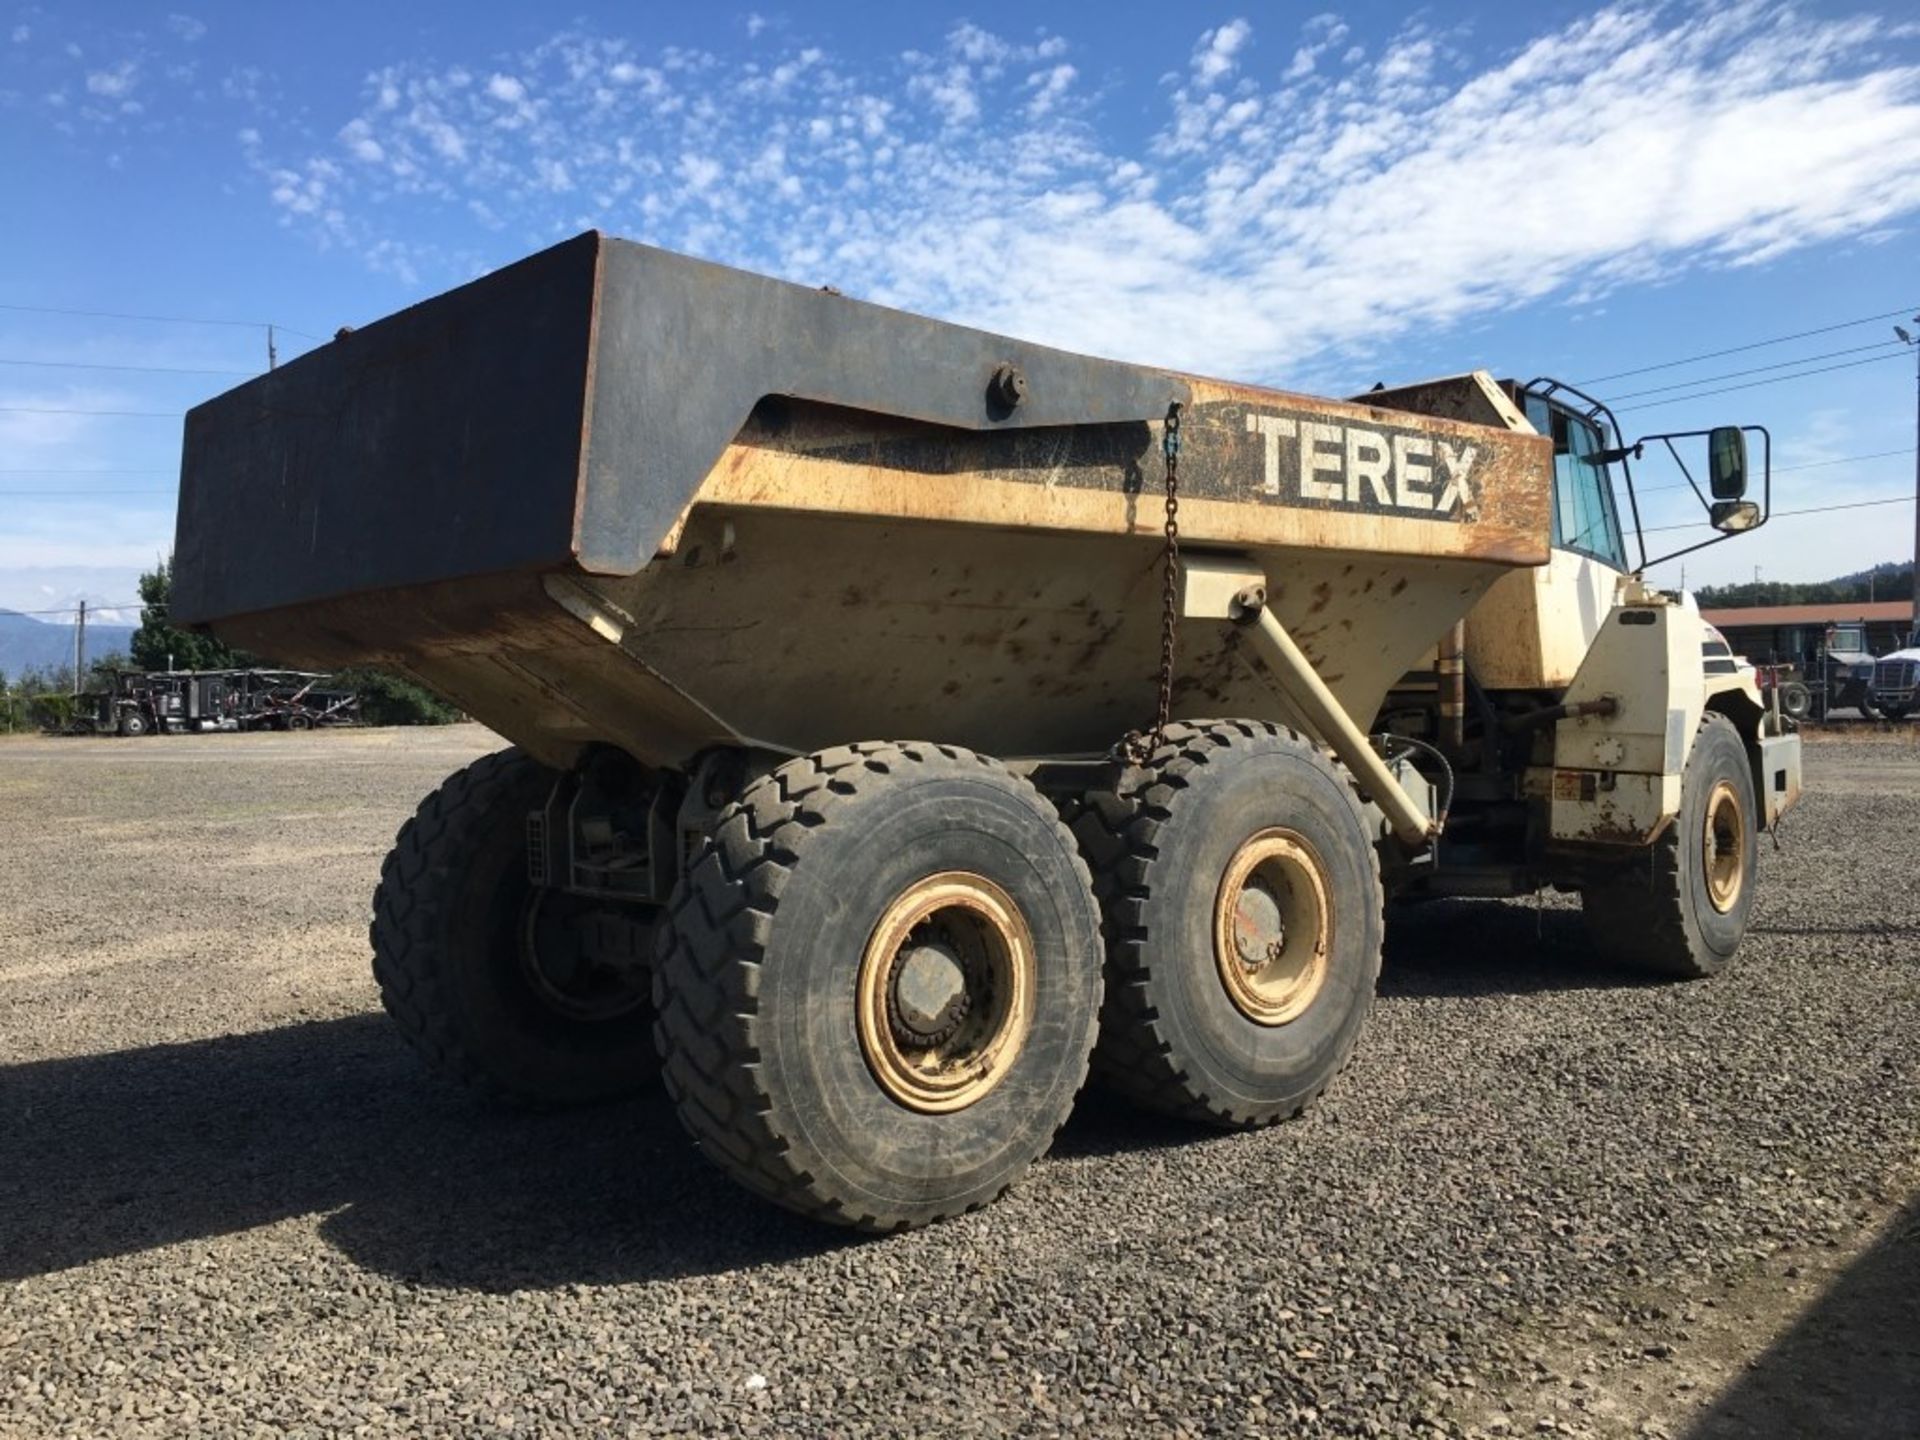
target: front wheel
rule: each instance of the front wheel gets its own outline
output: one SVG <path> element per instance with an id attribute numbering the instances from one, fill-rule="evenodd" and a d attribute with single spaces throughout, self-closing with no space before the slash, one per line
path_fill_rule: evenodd
<path id="1" fill-rule="evenodd" d="M 1609 958 L 1642 971 L 1671 978 L 1702 978 L 1721 972 L 1732 959 L 1746 931 L 1757 870 L 1757 809 L 1746 749 L 1738 730 L 1727 717 L 1711 712 L 1703 718 L 1682 776 L 1680 814 L 1647 855 L 1625 865 L 1619 873 L 1582 890 L 1583 911 L 1595 946 Z"/>
<path id="2" fill-rule="evenodd" d="M 554 774 L 516 749 L 485 756 L 452 776 L 427 798 L 401 830 L 383 867 L 370 934 L 382 1001 L 410 1044 L 439 1072 L 497 1099 L 542 1106 L 595 1102 L 621 1097 L 645 1087 L 658 1069 L 651 1042 L 647 967 L 653 916 L 647 909 L 598 903 L 530 884 L 525 849 L 527 815 L 545 802 Z"/>
<path id="3" fill-rule="evenodd" d="M 1090 881 L 1069 834 L 1037 791 L 997 763 L 955 747 L 906 743 L 849 745 L 791 761 L 752 785 L 722 816 L 676 891 L 658 958 L 654 990 L 664 1083 L 703 1153 L 750 1190 L 809 1217 L 870 1231 L 900 1230 L 980 1207 L 1000 1195 L 1051 1142 L 1085 1078 L 1100 998 L 1100 936 Z"/>

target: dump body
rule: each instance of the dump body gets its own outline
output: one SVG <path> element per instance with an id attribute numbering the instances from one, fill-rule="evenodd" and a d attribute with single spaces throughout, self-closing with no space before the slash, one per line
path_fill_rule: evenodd
<path id="1" fill-rule="evenodd" d="M 1098 753 L 1150 714 L 1159 654 L 1164 416 L 1181 405 L 1180 538 L 1190 551 L 1247 557 L 1270 578 L 1270 603 L 1344 707 L 1364 726 L 1386 693 L 1504 572 L 1548 559 L 1550 446 L 1528 433 L 1092 360 L 589 234 L 344 337 L 199 407 L 188 415 L 175 565 L 175 615 L 258 653 L 316 669 L 371 662 L 411 674 L 547 761 L 563 765 L 587 742 L 612 741 L 649 765 L 672 766 L 717 743 L 800 753 L 848 740 L 910 735 L 1008 757 Z M 1181 631 L 1174 713 L 1299 719 L 1232 629 L 1188 622 Z"/>

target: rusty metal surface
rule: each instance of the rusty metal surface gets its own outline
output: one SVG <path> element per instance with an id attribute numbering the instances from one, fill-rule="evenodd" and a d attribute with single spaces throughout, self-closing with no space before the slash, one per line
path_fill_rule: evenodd
<path id="1" fill-rule="evenodd" d="M 1468 423 L 1512 430 L 1518 433 L 1536 433 L 1524 414 L 1485 372 L 1471 372 L 1388 389 L 1377 389 L 1355 398 L 1356 402 Z"/>
<path id="2" fill-rule="evenodd" d="M 1182 421 L 1181 536 L 1185 544 L 1230 547 L 1258 545 L 1471 559 L 1504 566 L 1539 565 L 1548 560 L 1548 443 L 1536 437 L 1195 378 Z M 818 406 L 769 401 L 759 406 L 694 499 L 706 503 L 985 525 L 1120 534 L 1156 534 L 1161 523 L 1158 423 L 1060 426 L 987 436 L 940 430 Z"/>
<path id="3" fill-rule="evenodd" d="M 599 573 L 628 574 L 640 568 L 759 401 L 768 395 L 827 403 L 949 430 L 1008 432 L 1155 419 L 1187 392 L 1186 380 L 1163 370 L 1086 357 L 946 323 L 618 240 L 605 240 L 586 460 L 575 541 L 581 566 Z M 1004 373 L 1011 367 L 1023 378 L 1018 404 L 1008 404 Z"/>

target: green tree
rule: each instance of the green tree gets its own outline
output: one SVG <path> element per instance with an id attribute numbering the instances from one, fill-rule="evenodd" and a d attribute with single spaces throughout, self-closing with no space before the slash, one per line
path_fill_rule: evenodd
<path id="1" fill-rule="evenodd" d="M 251 668 L 262 663 L 254 657 L 230 647 L 212 636 L 179 629 L 170 624 L 171 558 L 161 560 L 153 571 L 142 574 L 137 586 L 142 603 L 140 624 L 129 641 L 132 661 L 137 668 L 145 670 L 210 670 Z"/>

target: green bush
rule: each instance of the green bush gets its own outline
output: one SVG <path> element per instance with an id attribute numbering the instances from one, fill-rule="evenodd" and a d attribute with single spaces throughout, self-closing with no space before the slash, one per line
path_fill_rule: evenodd
<path id="1" fill-rule="evenodd" d="M 409 680 L 379 670 L 362 669 L 343 672 L 331 680 L 330 686 L 354 691 L 359 695 L 361 719 L 368 725 L 434 725 L 452 723 L 463 718 L 461 712 L 425 688 Z"/>

